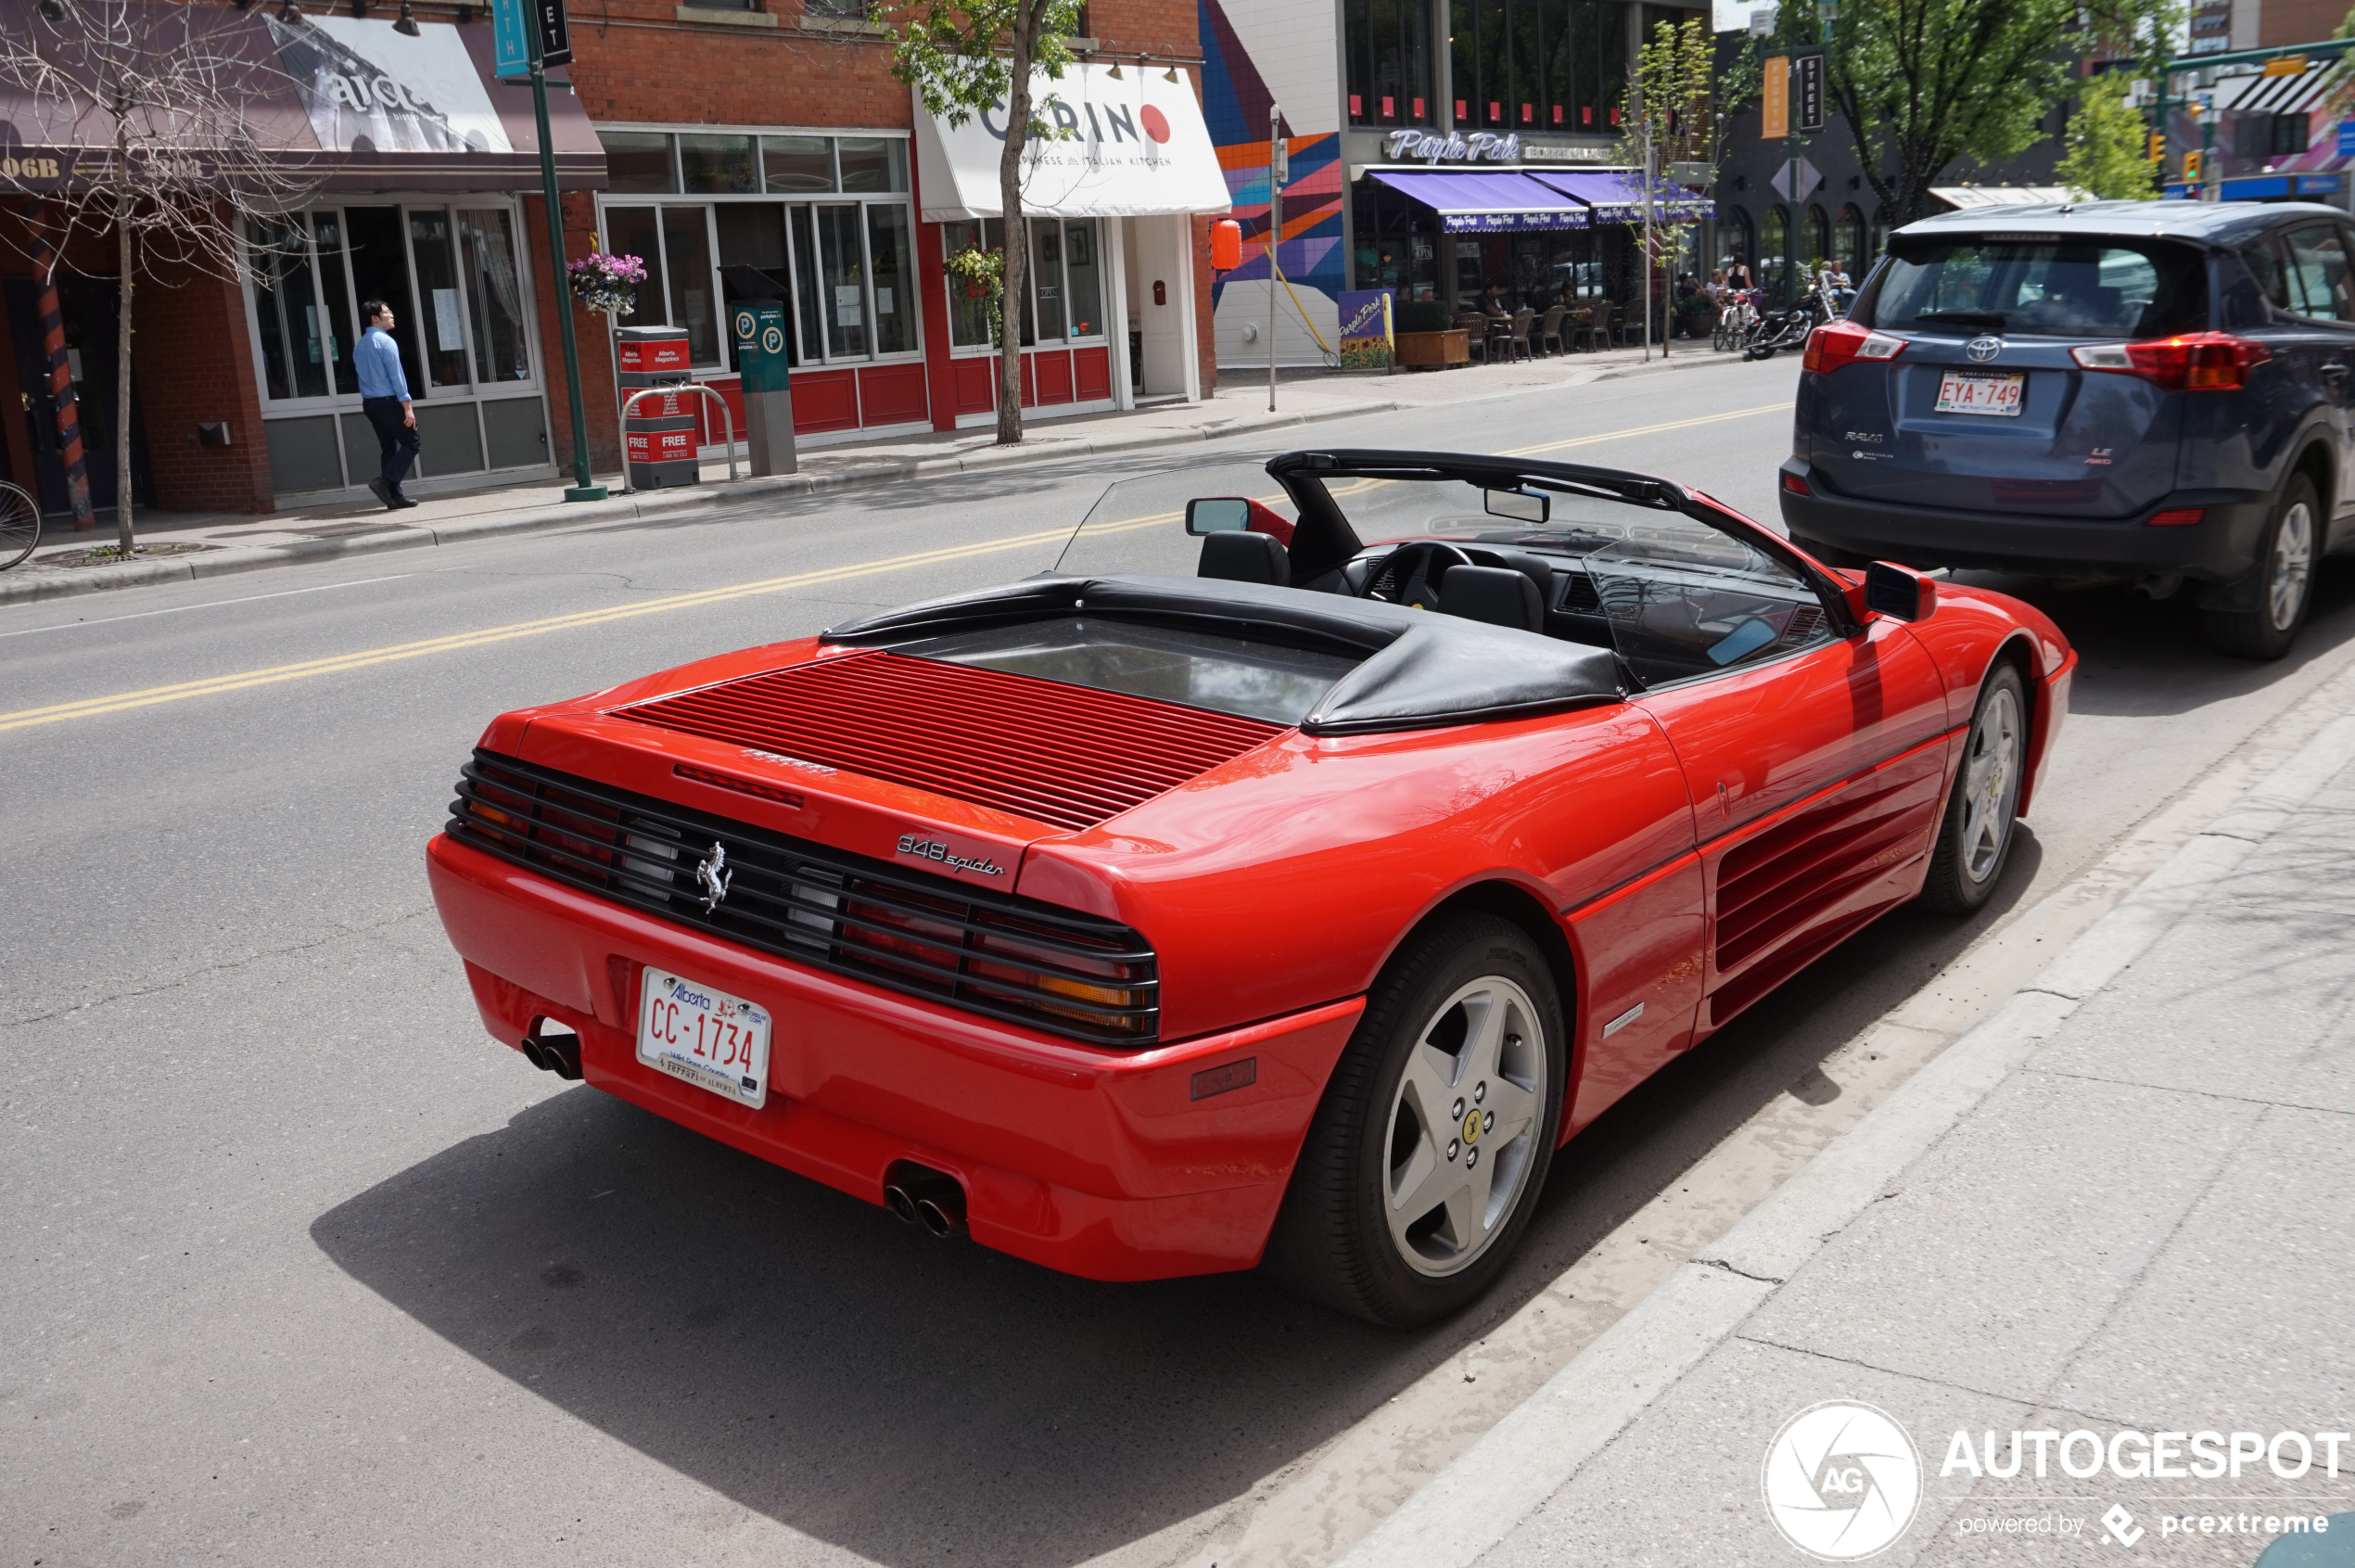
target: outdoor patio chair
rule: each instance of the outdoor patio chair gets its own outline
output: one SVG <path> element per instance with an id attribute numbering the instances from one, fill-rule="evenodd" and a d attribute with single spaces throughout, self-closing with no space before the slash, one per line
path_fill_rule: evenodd
<path id="1" fill-rule="evenodd" d="M 1510 357 L 1524 360 L 1532 359 L 1531 334 L 1535 316 L 1534 310 L 1525 308 L 1516 312 L 1510 321 L 1502 340 L 1508 347 Z"/>
<path id="2" fill-rule="evenodd" d="M 1452 320 L 1452 328 L 1467 331 L 1469 349 L 1475 357 L 1485 363 L 1487 359 L 1486 346 L 1490 318 L 1480 311 L 1462 311 L 1456 313 Z"/>
<path id="3" fill-rule="evenodd" d="M 1564 318 L 1568 312 L 1566 306 L 1558 303 L 1548 308 L 1535 333 L 1535 342 L 1540 352 L 1547 351 L 1550 344 L 1550 352 L 1557 354 L 1563 352 L 1562 329 Z"/>

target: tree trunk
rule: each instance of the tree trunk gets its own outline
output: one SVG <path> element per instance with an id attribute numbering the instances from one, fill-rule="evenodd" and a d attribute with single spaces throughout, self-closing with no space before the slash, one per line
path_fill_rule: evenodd
<path id="1" fill-rule="evenodd" d="M 115 431 L 117 501 L 116 506 L 120 548 L 127 557 L 134 550 L 132 443 L 132 350 L 135 249 L 131 224 L 118 217 L 120 286 L 119 292 Z"/>
<path id="2" fill-rule="evenodd" d="M 1021 398 L 1021 327 L 1026 310 L 1027 236 L 1022 210 L 1021 168 L 1031 108 L 1030 76 L 1038 17 L 1045 0 L 1020 0 L 1011 32 L 1010 83 L 1006 134 L 999 169 L 1005 250 L 1001 301 L 999 388 L 998 401 L 998 444 L 1017 444 L 1023 438 Z"/>

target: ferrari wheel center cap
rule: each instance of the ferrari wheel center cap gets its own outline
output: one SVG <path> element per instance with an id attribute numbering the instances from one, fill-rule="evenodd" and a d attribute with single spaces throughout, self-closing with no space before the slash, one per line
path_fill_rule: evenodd
<path id="1" fill-rule="evenodd" d="M 1461 1136 L 1467 1145 L 1474 1145 L 1479 1141 L 1483 1129 L 1483 1113 L 1476 1107 L 1467 1113 L 1461 1127 Z"/>

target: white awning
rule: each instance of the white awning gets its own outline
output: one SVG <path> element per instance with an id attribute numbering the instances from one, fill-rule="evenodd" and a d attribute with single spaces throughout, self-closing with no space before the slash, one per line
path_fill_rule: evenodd
<path id="1" fill-rule="evenodd" d="M 2088 199 L 2071 186 L 1957 186 L 1933 187 L 1929 194 L 1953 208 L 1962 210 L 2019 205 L 2055 205 L 2074 203 Z"/>
<path id="2" fill-rule="evenodd" d="M 1230 206 L 1226 182 L 1189 80 L 1169 83 L 1162 72 L 1130 67 L 1115 81 L 1109 66 L 1090 63 L 1070 66 L 1059 80 L 1034 73 L 1032 90 L 1038 118 L 1073 134 L 1067 140 L 1030 141 L 1024 155 L 1023 208 L 1031 215 L 1078 218 L 1228 212 Z M 976 114 L 959 128 L 927 115 L 919 97 L 915 114 L 918 185 L 923 221 L 932 222 L 1002 216 L 999 178 L 1006 115 L 1002 106 Z"/>

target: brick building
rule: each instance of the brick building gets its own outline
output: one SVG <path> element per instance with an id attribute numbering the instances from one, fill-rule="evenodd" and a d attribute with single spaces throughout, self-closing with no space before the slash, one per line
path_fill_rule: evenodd
<path id="1" fill-rule="evenodd" d="M 529 93 L 498 80 L 485 7 L 417 2 L 398 18 L 218 6 L 220 20 L 289 78 L 282 144 L 318 178 L 309 203 L 253 233 L 262 280 L 239 284 L 189 274 L 141 280 L 134 356 L 134 497 L 167 509 L 266 512 L 295 502 L 363 497 L 376 458 L 350 369 L 362 300 L 392 302 L 424 441 L 417 492 L 555 476 L 572 454 Z M 848 0 L 756 0 L 735 7 L 617 0 L 573 18 L 569 88 L 551 95 L 567 257 L 596 248 L 641 255 L 652 274 L 623 325 L 668 325 L 687 331 L 694 372 L 742 413 L 725 326 L 730 301 L 761 296 L 786 303 L 796 433 L 804 445 L 992 422 L 996 375 L 978 304 L 949 286 L 945 255 L 996 234 L 996 207 L 961 198 L 919 148 L 953 147 L 961 133 L 918 123 L 912 94 L 890 76 L 887 44 Z M 1225 198 L 1170 209 L 1165 197 L 1076 180 L 1037 204 L 1025 322 L 1025 400 L 1037 418 L 1203 394 L 1211 386 L 1207 223 Z M 1083 110 L 1199 124 L 1194 0 L 1116 0 L 1090 6 L 1081 70 L 1057 90 Z M 22 200 L 42 194 L 41 159 L 0 156 L 0 194 L 16 187 L 0 231 L 7 335 L 29 405 L 2 444 L 11 475 L 65 504 Z M 111 504 L 112 242 L 70 247 L 57 288 L 99 506 Z M 619 442 L 607 317 L 575 312 L 593 467 L 617 468 Z M 1159 188 L 1189 159 L 1216 182 L 1215 153 L 1165 135 L 1148 149 Z M 0 105 L 0 154 L 39 150 L 24 105 Z M 38 26 L 34 0 L 0 0 L 0 26 Z M 1109 166 L 1115 149 L 1083 127 L 1077 158 Z"/>

